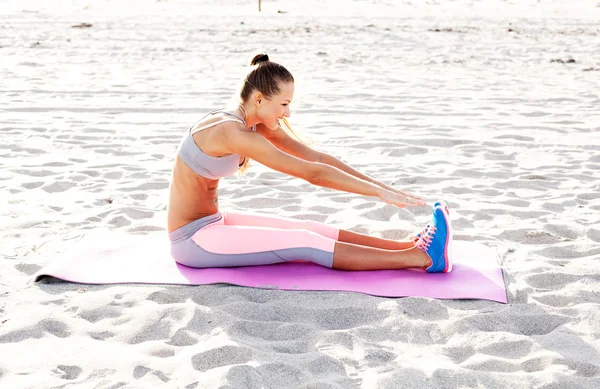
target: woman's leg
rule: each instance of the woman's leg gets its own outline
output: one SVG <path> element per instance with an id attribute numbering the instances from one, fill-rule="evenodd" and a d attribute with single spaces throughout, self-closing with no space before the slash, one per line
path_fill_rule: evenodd
<path id="1" fill-rule="evenodd" d="M 404 250 L 414 248 L 415 246 L 414 242 L 409 240 L 403 241 L 398 241 L 370 236 L 346 230 L 339 229 L 319 222 L 295 219 L 277 216 L 246 212 L 226 211 L 224 215 L 226 225 L 238 225 L 266 227 L 285 229 L 304 229 L 315 232 L 322 235 L 341 242 L 389 250 Z"/>
<path id="2" fill-rule="evenodd" d="M 403 250 L 410 249 L 415 247 L 414 241 L 410 240 L 399 241 L 375 237 L 370 236 L 346 230 L 340 230 L 338 240 L 341 242 L 364 246 L 390 250 Z"/>
<path id="3" fill-rule="evenodd" d="M 199 230 L 187 241 L 180 243 L 175 259 L 183 265 L 201 268 L 263 265 L 300 260 L 313 262 L 323 266 L 346 270 L 369 270 L 415 268 L 430 266 L 431 262 L 424 252 L 416 248 L 400 251 L 380 249 L 340 242 L 308 230 L 294 229 L 281 229 L 265 227 L 225 225 L 222 219 Z"/>
<path id="4" fill-rule="evenodd" d="M 404 250 L 389 250 L 340 242 L 336 242 L 334 250 L 333 264 L 332 268 L 343 270 L 377 270 L 394 269 L 417 268 L 425 268 L 431 266 L 432 262 L 426 253 L 412 245 L 412 248 Z"/>

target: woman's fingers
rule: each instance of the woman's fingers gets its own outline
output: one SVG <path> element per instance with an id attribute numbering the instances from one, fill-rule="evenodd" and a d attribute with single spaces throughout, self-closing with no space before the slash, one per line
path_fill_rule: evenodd
<path id="1" fill-rule="evenodd" d="M 404 208 L 408 206 L 422 206 L 426 205 L 426 204 L 423 198 L 404 192 L 396 190 L 392 191 L 384 191 L 379 195 L 380 199 L 388 203 L 396 206 L 400 208 Z"/>
<path id="2" fill-rule="evenodd" d="M 424 199 L 418 196 L 413 195 L 409 193 L 404 192 L 400 192 L 405 198 L 405 200 L 409 203 L 413 205 L 417 205 L 419 206 L 426 205 Z"/>
<path id="3" fill-rule="evenodd" d="M 406 198 L 414 201 L 423 202 L 424 200 L 424 199 L 418 196 L 410 194 L 411 193 L 402 192 L 402 193 Z"/>
<path id="4" fill-rule="evenodd" d="M 405 193 L 401 193 L 402 201 L 407 205 L 411 205 L 416 206 L 425 205 L 425 203 L 423 199 L 415 196 L 411 196 Z"/>

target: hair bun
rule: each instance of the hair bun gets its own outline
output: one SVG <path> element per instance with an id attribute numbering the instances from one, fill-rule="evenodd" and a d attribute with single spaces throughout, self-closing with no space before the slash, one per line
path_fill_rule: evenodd
<path id="1" fill-rule="evenodd" d="M 269 58 L 267 54 L 262 53 L 254 56 L 250 63 L 252 67 L 253 66 L 256 65 L 262 62 L 266 62 L 269 61 Z"/>

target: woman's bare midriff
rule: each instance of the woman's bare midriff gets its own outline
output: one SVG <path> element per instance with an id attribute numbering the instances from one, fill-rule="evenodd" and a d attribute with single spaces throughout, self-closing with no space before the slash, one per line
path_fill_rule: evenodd
<path id="1" fill-rule="evenodd" d="M 214 214 L 218 212 L 218 188 L 219 180 L 211 180 L 198 175 L 183 162 L 179 156 L 177 156 L 173 170 L 169 196 L 167 228 L 169 233 L 197 219 Z"/>

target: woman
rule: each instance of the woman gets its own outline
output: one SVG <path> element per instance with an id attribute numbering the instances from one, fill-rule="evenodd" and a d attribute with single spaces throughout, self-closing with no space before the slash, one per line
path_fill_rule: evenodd
<path id="1" fill-rule="evenodd" d="M 282 125 L 291 130 L 286 118 L 290 116 L 289 106 L 294 95 L 294 80 L 289 71 L 282 66 L 269 60 L 267 54 L 258 54 L 251 62 L 251 68 L 241 87 L 238 106 L 232 109 L 214 111 L 205 116 L 186 133 L 179 147 L 172 174 L 168 212 L 168 227 L 172 256 L 178 263 L 196 268 L 263 265 L 298 260 L 306 260 L 335 269 L 360 270 L 423 268 L 430 272 L 449 272 L 452 268 L 450 249 L 451 235 L 447 209 L 443 204 L 435 203 L 432 222 L 412 240 L 398 241 L 383 239 L 343 230 L 319 222 L 297 220 L 270 215 L 229 211 L 219 212 L 217 190 L 219 179 L 233 174 L 240 169 L 245 170 L 249 159 L 253 159 L 272 169 L 303 179 L 315 185 L 370 196 L 377 196 L 383 201 L 400 207 L 425 205 L 423 199 L 387 186 L 360 173 L 333 157 L 312 149 L 291 137 Z"/>

